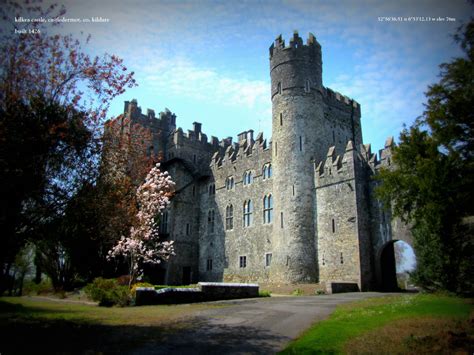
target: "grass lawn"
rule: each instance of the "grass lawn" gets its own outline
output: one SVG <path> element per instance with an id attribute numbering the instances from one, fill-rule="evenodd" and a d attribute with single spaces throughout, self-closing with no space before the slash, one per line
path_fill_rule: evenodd
<path id="1" fill-rule="evenodd" d="M 109 308 L 55 301 L 46 301 L 21 297 L 1 297 L 0 302 L 0 354 L 15 353 L 88 352 L 118 352 L 131 349 L 138 349 L 142 346 L 164 341 L 168 335 L 184 327 L 191 326 L 192 316 L 198 311 L 220 306 L 199 304 L 183 305 L 169 305 L 115 308 Z"/>
<path id="2" fill-rule="evenodd" d="M 448 296 L 418 294 L 379 298 L 373 298 L 358 302 L 340 306 L 336 310 L 327 320 L 317 323 L 299 338 L 291 343 L 282 353 L 286 354 L 349 353 L 353 354 L 408 353 L 414 354 L 431 353 L 461 353 L 472 354 L 474 347 L 474 332 L 471 315 L 474 309 L 472 301 Z"/>

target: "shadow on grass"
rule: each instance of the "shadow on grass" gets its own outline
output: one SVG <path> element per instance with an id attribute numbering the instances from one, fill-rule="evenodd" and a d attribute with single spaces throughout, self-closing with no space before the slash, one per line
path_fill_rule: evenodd
<path id="1" fill-rule="evenodd" d="M 106 325 L 84 319 L 71 320 L 47 318 L 47 314 L 53 311 L 39 308 L 27 307 L 17 304 L 11 304 L 0 301 L 0 354 L 23 353 L 97 353 L 170 354 L 199 354 L 240 352 L 251 353 L 273 353 L 278 350 L 278 345 L 290 339 L 273 335 L 258 328 L 242 325 L 209 324 L 207 320 L 197 317 L 171 321 L 165 324 L 149 326 L 131 325 Z"/>

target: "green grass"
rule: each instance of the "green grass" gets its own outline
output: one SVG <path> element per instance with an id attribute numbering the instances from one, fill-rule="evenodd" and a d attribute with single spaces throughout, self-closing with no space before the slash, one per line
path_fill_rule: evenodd
<path id="1" fill-rule="evenodd" d="M 466 319 L 474 307 L 463 300 L 458 298 L 440 295 L 430 295 L 420 294 L 418 295 L 407 295 L 379 298 L 372 298 L 351 304 L 339 306 L 330 318 L 314 325 L 298 339 L 292 342 L 282 353 L 288 354 L 342 353 L 350 350 L 344 348 L 345 344 L 369 332 L 383 327 L 393 322 L 409 319 L 439 318 L 454 319 Z M 366 350 L 362 352 L 371 352 Z"/>
<path id="2" fill-rule="evenodd" d="M 197 311 L 223 306 L 198 304 L 184 305 L 168 305 L 133 307 L 120 308 L 116 307 L 108 308 L 56 301 L 46 301 L 24 297 L 19 298 L 9 297 L 1 297 L 0 302 L 0 336 L 1 352 L 30 353 L 73 352 L 118 352 L 130 349 L 135 349 L 162 341 L 170 334 L 187 327 L 192 327 L 192 317 Z"/>

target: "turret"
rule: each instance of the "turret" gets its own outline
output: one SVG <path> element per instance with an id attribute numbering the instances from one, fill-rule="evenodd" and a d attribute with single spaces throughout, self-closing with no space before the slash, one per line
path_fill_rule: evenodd
<path id="1" fill-rule="evenodd" d="M 314 185 L 314 169 L 310 169 L 312 161 L 321 159 L 327 151 L 326 138 L 329 134 L 326 129 L 323 98 L 321 48 L 315 38 L 311 33 L 305 45 L 296 31 L 287 48 L 280 35 L 270 49 L 271 92 L 272 102 L 272 160 L 274 168 L 274 196 L 276 217 L 273 223 L 273 258 L 270 272 L 273 281 L 286 282 L 317 282 L 317 264 L 314 219 L 313 213 L 315 204 Z"/>

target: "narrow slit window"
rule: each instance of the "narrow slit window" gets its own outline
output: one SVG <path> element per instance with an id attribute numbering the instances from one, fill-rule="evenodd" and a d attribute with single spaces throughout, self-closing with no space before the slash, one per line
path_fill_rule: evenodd
<path id="1" fill-rule="evenodd" d="M 340 263 L 343 264 L 344 262 L 343 254 L 341 251 L 340 256 Z"/>
<path id="2" fill-rule="evenodd" d="M 280 218 L 281 217 L 280 219 L 281 223 L 281 228 L 285 227 L 284 226 L 283 213 L 282 211 L 281 214 Z"/>
<path id="3" fill-rule="evenodd" d="M 331 222 L 332 226 L 332 233 L 335 233 L 335 221 L 336 220 L 332 219 L 332 224 Z"/>
<path id="4" fill-rule="evenodd" d="M 283 115 L 281 112 L 279 115 L 280 122 L 280 126 L 284 125 L 283 124 Z"/>
<path id="5" fill-rule="evenodd" d="M 299 136 L 299 146 L 301 152 L 302 150 L 303 143 L 302 140 L 302 136 Z"/>
<path id="6" fill-rule="evenodd" d="M 292 185 L 292 191 L 293 197 L 295 194 L 295 187 L 296 186 Z"/>

